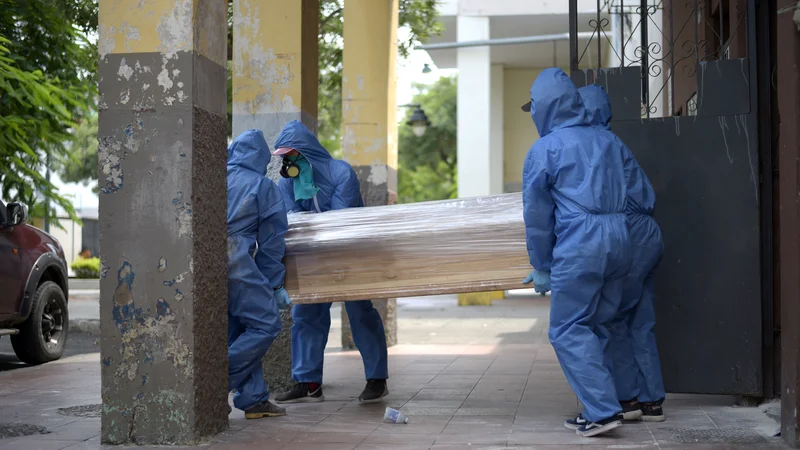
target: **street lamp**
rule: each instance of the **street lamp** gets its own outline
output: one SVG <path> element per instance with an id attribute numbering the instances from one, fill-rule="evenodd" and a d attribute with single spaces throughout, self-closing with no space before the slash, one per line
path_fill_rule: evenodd
<path id="1" fill-rule="evenodd" d="M 425 133 L 430 123 L 425 113 L 419 104 L 408 104 L 399 106 L 401 107 L 416 108 L 407 122 L 407 126 L 408 125 L 412 127 L 412 131 L 416 137 L 422 137 Z"/>

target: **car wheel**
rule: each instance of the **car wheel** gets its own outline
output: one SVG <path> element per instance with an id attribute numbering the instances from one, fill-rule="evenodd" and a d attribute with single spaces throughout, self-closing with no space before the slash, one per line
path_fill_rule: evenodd
<path id="1" fill-rule="evenodd" d="M 59 359 L 63 354 L 67 338 L 69 325 L 68 316 L 67 301 L 61 288 L 54 282 L 47 281 L 41 284 L 34 295 L 30 317 L 19 326 L 20 333 L 11 336 L 12 346 L 17 357 L 23 362 L 34 365 Z"/>

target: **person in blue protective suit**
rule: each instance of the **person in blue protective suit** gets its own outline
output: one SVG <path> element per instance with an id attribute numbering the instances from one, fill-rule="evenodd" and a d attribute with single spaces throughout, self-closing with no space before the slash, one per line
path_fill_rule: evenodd
<path id="1" fill-rule="evenodd" d="M 624 150 L 612 136 L 591 126 L 585 106 L 575 85 L 561 69 L 552 68 L 542 71 L 530 89 L 531 102 L 523 106 L 524 111 L 530 112 L 540 136 L 527 154 L 523 170 L 523 212 L 530 263 L 535 268 L 525 281 L 540 291 L 552 290 L 549 337 L 568 382 L 584 406 L 582 414 L 565 422 L 565 426 L 583 436 L 593 436 L 621 427 L 621 412 L 612 375 L 604 363 L 604 348 L 609 336 L 608 325 L 615 316 L 621 301 L 625 277 L 630 266 L 629 238 L 625 215 L 626 189 Z"/>
<path id="2" fill-rule="evenodd" d="M 662 405 L 665 395 L 655 334 L 654 289 L 654 272 L 663 254 L 663 244 L 660 228 L 652 216 L 655 205 L 655 193 L 646 175 L 637 162 L 628 147 L 621 143 L 628 156 L 626 170 L 628 197 L 626 207 L 629 229 L 632 264 L 627 276 L 621 304 L 617 315 L 610 327 L 611 336 L 606 351 L 607 364 L 612 372 L 625 420 L 665 421 Z M 593 126 L 603 130 L 611 130 L 609 125 L 612 115 L 609 97 L 600 86 L 590 85 L 579 89 Z"/>
<path id="3" fill-rule="evenodd" d="M 297 120 L 286 125 L 277 139 L 275 154 L 283 157 L 279 187 L 283 193 L 285 205 L 289 213 L 302 212 L 320 213 L 333 210 L 364 206 L 360 191 L 360 183 L 354 170 L 347 162 L 333 159 L 309 129 Z M 293 377 L 297 384 L 289 391 L 276 397 L 276 403 L 316 402 L 324 400 L 321 386 L 323 378 L 323 359 L 331 322 L 330 313 L 331 303 L 297 305 L 293 307 L 292 345 Z M 363 359 L 367 384 L 359 398 L 360 403 L 378 402 L 387 395 L 388 361 L 386 340 L 382 319 L 370 300 L 362 301 L 345 302 L 354 341 Z"/>
<path id="4" fill-rule="evenodd" d="M 248 130 L 241 134 L 228 148 L 227 178 L 228 188 L 227 202 L 228 254 L 228 322 L 229 389 L 236 391 L 233 401 L 235 407 L 244 411 L 247 419 L 286 415 L 286 410 L 269 401 L 270 394 L 262 370 L 262 358 L 280 332 L 281 324 L 278 307 L 288 307 L 289 297 L 283 287 L 285 271 L 282 261 L 285 250 L 284 235 L 288 228 L 286 213 L 282 197 L 276 185 L 265 176 L 271 154 L 262 132 L 258 130 Z"/>

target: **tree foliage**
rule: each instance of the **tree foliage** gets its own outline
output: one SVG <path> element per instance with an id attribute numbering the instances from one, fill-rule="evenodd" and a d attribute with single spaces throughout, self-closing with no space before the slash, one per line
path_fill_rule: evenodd
<path id="1" fill-rule="evenodd" d="M 74 218 L 74 210 L 70 202 L 58 194 L 55 188 L 44 176 L 46 155 L 50 154 L 55 162 L 67 154 L 65 143 L 69 140 L 71 127 L 86 113 L 88 104 L 93 102 L 96 89 L 96 47 L 86 40 L 85 33 L 97 28 L 97 3 L 90 0 L 0 0 L 0 45 L 0 127 L 3 131 L 0 135 L 0 181 L 1 195 L 8 201 L 15 200 L 27 203 L 34 214 L 39 215 L 43 210 L 43 199 L 50 199 L 59 205 Z M 55 211 L 51 208 L 51 218 L 55 218 Z"/>
<path id="2" fill-rule="evenodd" d="M 399 169 L 398 178 L 398 202 L 404 203 L 455 198 L 457 193 L 457 79 L 453 77 L 443 77 L 431 85 L 414 85 L 419 92 L 414 98 L 413 102 L 421 105 L 431 123 L 423 137 L 415 136 L 408 125 L 400 125 L 398 136 Z M 410 117 L 412 110 L 406 112 L 406 121 Z"/>
<path id="3" fill-rule="evenodd" d="M 97 155 L 98 145 L 98 115 L 90 112 L 74 129 L 67 154 L 62 156 L 59 162 L 61 179 L 66 182 L 70 182 L 88 184 L 92 179 L 94 192 L 98 191 L 97 179 L 98 169 L 98 159 Z"/>

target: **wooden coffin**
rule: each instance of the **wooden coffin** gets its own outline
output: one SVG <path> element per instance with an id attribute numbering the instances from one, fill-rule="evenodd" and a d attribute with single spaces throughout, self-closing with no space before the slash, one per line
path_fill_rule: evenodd
<path id="1" fill-rule="evenodd" d="M 310 213 L 290 214 L 285 263 L 287 271 L 285 285 L 294 303 L 299 304 L 490 291 L 525 288 L 521 283 L 531 270 L 526 249 L 521 193 L 400 205 L 359 208 L 315 214 Z"/>

